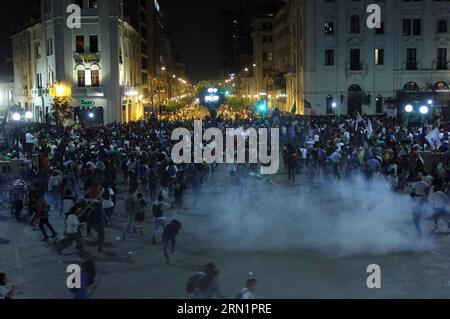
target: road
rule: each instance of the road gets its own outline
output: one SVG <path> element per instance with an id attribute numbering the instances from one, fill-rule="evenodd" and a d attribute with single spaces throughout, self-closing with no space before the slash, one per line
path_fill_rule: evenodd
<path id="1" fill-rule="evenodd" d="M 97 253 L 93 239 L 86 240 L 86 247 L 96 262 L 101 280 L 92 298 L 135 299 L 181 299 L 186 297 L 184 289 L 187 279 L 203 264 L 214 261 L 221 273 L 219 280 L 222 292 L 229 298 L 234 298 L 251 275 L 259 280 L 257 294 L 263 298 L 448 298 L 450 289 L 448 237 L 436 238 L 422 242 L 416 240 L 413 227 L 407 211 L 395 207 L 390 199 L 379 199 L 388 196 L 376 188 L 361 189 L 361 184 L 356 183 L 343 192 L 342 187 L 319 183 L 311 188 L 303 178 L 295 184 L 288 183 L 284 172 L 274 176 L 248 178 L 245 189 L 241 195 L 231 186 L 226 168 L 220 168 L 216 174 L 213 185 L 205 185 L 200 206 L 192 209 L 190 193 L 186 198 L 186 208 L 179 215 L 169 210 L 169 219 L 176 218 L 182 222 L 183 228 L 179 236 L 177 250 L 170 266 L 165 264 L 161 246 L 151 245 L 152 222 L 148 217 L 144 229 L 146 237 L 132 236 L 125 241 L 120 238 L 125 218 L 117 216 L 112 227 L 106 230 L 105 253 Z M 0 271 L 6 272 L 18 288 L 17 298 L 58 299 L 72 297 L 66 286 L 66 265 L 80 263 L 74 247 L 67 249 L 61 257 L 52 253 L 49 246 L 41 242 L 41 234 L 29 226 L 10 220 L 7 212 L 3 210 L 0 216 Z M 381 267 L 381 289 L 369 289 L 366 284 L 367 266 L 375 263 Z M 50 220 L 62 233 L 62 220 L 54 214 Z M 123 210 L 123 201 L 119 201 L 116 214 Z M 402 199 L 395 198 L 399 206 L 403 205 Z M 364 219 L 358 217 L 358 212 L 362 212 Z M 432 226 L 426 222 L 427 231 Z"/>

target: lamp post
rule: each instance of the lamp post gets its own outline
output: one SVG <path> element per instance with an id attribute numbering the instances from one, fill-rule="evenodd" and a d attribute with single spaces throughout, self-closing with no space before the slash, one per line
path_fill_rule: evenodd
<path id="1" fill-rule="evenodd" d="M 429 108 L 426 106 L 421 106 L 420 108 L 420 112 L 422 116 L 422 134 L 423 150 L 425 150 L 425 128 L 424 121 L 425 117 L 428 113 L 429 112 Z"/>
<path id="2" fill-rule="evenodd" d="M 14 123 L 15 129 L 15 133 L 16 131 L 15 137 L 17 148 L 17 158 L 20 159 L 20 144 L 19 146 L 20 140 L 20 128 L 21 114 L 17 112 L 16 112 L 12 114 L 12 119 Z"/>
<path id="3" fill-rule="evenodd" d="M 28 122 L 29 125 L 31 121 L 31 120 L 33 117 L 33 113 L 31 111 L 27 111 L 25 114 L 25 118 Z"/>
<path id="4" fill-rule="evenodd" d="M 412 114 L 413 110 L 414 110 L 412 105 L 409 104 L 405 106 L 405 111 L 407 114 L 407 125 L 408 135 L 409 133 L 409 117 L 411 112 Z"/>
<path id="5" fill-rule="evenodd" d="M 90 112 L 88 115 L 90 123 L 91 129 L 93 126 L 94 117 L 95 117 L 93 112 Z"/>
<path id="6" fill-rule="evenodd" d="M 332 105 L 333 112 L 336 118 L 337 115 L 336 110 L 337 107 L 337 103 L 335 102 L 333 102 Z"/>

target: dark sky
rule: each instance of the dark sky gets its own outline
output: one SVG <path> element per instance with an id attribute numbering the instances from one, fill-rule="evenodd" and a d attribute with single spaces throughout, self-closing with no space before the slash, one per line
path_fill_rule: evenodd
<path id="1" fill-rule="evenodd" d="M 213 79 L 217 77 L 220 66 L 218 46 L 218 15 L 220 10 L 227 8 L 233 8 L 237 2 L 232 0 L 160 0 L 162 9 L 164 10 L 164 17 L 166 25 L 172 33 L 174 45 L 176 50 L 181 52 L 185 52 L 188 75 L 192 81 L 196 81 L 204 79 Z"/>
<path id="2" fill-rule="evenodd" d="M 191 81 L 195 81 L 212 78 L 216 78 L 220 65 L 218 47 L 218 23 L 217 21 L 218 13 L 221 9 L 234 7 L 238 1 L 236 0 L 159 0 L 164 16 L 165 24 L 172 34 L 175 50 L 186 54 L 186 60 L 188 75 Z M 11 55 L 10 36 L 14 30 L 14 20 L 17 19 L 18 13 L 26 8 L 28 3 L 36 0 L 17 0 L 13 1 L 0 1 L 0 8 L 3 15 L 0 21 L 0 58 L 6 57 Z"/>

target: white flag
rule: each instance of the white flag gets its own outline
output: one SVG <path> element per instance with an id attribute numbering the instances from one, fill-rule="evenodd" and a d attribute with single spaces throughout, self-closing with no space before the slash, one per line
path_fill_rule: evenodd
<path id="1" fill-rule="evenodd" d="M 373 129 L 372 124 L 370 118 L 368 121 L 367 136 L 367 138 L 370 139 L 373 133 Z"/>
<path id="2" fill-rule="evenodd" d="M 426 137 L 427 140 L 433 148 L 439 148 L 441 144 L 440 133 L 439 129 L 437 128 L 434 129 L 434 130 L 429 133 Z"/>

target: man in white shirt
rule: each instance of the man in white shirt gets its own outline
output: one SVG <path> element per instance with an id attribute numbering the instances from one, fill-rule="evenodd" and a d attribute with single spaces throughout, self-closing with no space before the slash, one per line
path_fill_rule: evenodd
<path id="1" fill-rule="evenodd" d="M 75 210 L 70 211 L 68 214 L 65 222 L 66 226 L 65 232 L 67 237 L 61 242 L 59 246 L 56 250 L 58 254 L 62 254 L 61 253 L 63 249 L 70 247 L 75 240 L 77 248 L 80 254 L 84 254 L 84 250 L 81 237 L 79 230 L 80 223 L 76 214 Z"/>
<path id="2" fill-rule="evenodd" d="M 236 299 L 257 299 L 259 298 L 255 295 L 257 280 L 255 279 L 249 279 L 248 281 L 247 279 L 246 287 L 241 290 Z"/>

